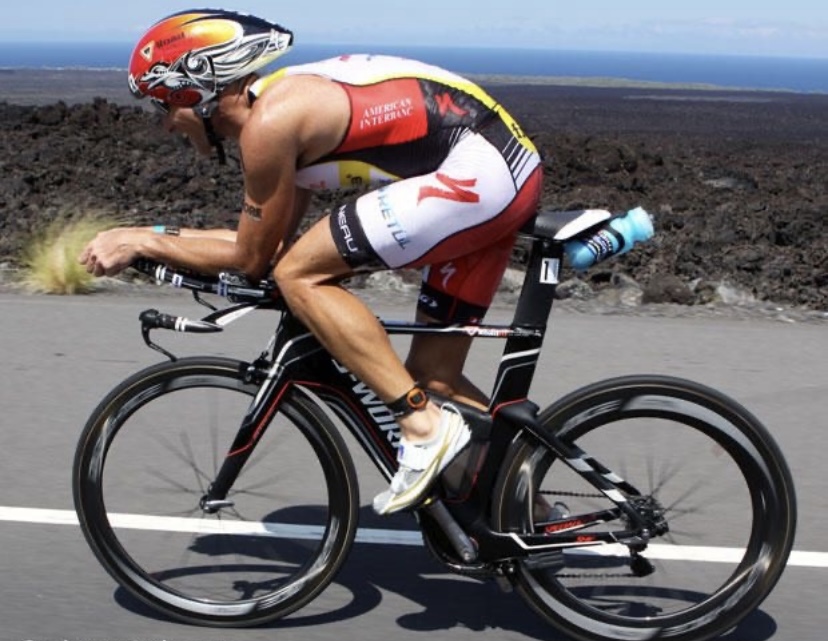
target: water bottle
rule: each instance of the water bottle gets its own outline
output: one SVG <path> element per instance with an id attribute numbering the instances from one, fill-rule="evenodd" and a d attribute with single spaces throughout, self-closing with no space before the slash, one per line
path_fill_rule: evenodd
<path id="1" fill-rule="evenodd" d="M 588 236 L 575 238 L 565 243 L 565 251 L 570 266 L 577 270 L 584 270 L 591 266 L 612 256 L 625 253 L 631 249 L 635 243 L 647 240 L 653 236 L 654 230 L 651 216 L 641 206 L 622 214 L 614 216 L 603 223 Z"/>

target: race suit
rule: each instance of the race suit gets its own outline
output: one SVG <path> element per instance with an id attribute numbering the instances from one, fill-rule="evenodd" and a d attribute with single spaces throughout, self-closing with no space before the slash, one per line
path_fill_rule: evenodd
<path id="1" fill-rule="evenodd" d="M 297 186 L 312 190 L 365 187 L 374 189 L 334 209 L 330 217 L 331 232 L 342 257 L 355 271 L 404 268 L 424 268 L 418 309 L 437 320 L 454 323 L 479 323 L 489 306 L 508 264 L 516 232 L 535 211 L 541 194 L 542 168 L 537 150 L 512 117 L 480 87 L 454 73 L 420 62 L 390 56 L 348 55 L 319 62 L 283 68 L 251 85 L 250 92 L 252 101 L 272 82 L 289 75 L 322 76 L 340 85 L 350 99 L 351 113 L 349 128 L 340 144 L 329 154 L 297 170 Z"/>

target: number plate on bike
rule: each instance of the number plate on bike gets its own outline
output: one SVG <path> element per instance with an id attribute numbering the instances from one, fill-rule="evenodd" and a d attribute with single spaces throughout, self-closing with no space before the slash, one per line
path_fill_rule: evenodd
<path id="1" fill-rule="evenodd" d="M 540 281 L 545 284 L 558 284 L 559 282 L 560 259 L 554 258 L 544 258 L 542 261 L 540 276 Z"/>

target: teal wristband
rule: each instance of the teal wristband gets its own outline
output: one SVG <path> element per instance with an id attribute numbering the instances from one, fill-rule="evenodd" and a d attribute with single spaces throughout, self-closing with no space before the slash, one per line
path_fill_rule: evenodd
<path id="1" fill-rule="evenodd" d="M 154 233 L 158 234 L 174 236 L 180 236 L 180 227 L 176 226 L 154 225 L 152 229 Z"/>

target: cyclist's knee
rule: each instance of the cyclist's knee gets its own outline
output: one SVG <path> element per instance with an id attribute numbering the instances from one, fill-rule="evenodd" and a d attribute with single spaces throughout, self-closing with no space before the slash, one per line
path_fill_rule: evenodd
<path id="1" fill-rule="evenodd" d="M 288 286 L 297 279 L 298 275 L 297 265 L 287 256 L 285 256 L 276 264 L 273 270 L 273 278 L 283 291 L 286 286 Z"/>
<path id="2" fill-rule="evenodd" d="M 298 313 L 307 308 L 308 304 L 312 303 L 316 294 L 314 289 L 320 278 L 316 275 L 308 272 L 307 268 L 299 261 L 294 261 L 287 256 L 278 262 L 273 271 L 273 277 L 282 296 L 294 312 Z"/>
<path id="3" fill-rule="evenodd" d="M 273 277 L 282 295 L 289 299 L 292 293 L 301 282 L 300 272 L 295 264 L 287 257 L 285 257 L 277 263 L 273 270 Z"/>
<path id="4" fill-rule="evenodd" d="M 324 221 L 319 221 L 280 257 L 273 270 L 273 277 L 283 294 L 287 297 L 300 295 L 304 292 L 310 294 L 314 292 L 317 286 L 337 282 L 351 273 L 351 267 L 345 263 L 334 243 L 327 225 Z"/>

